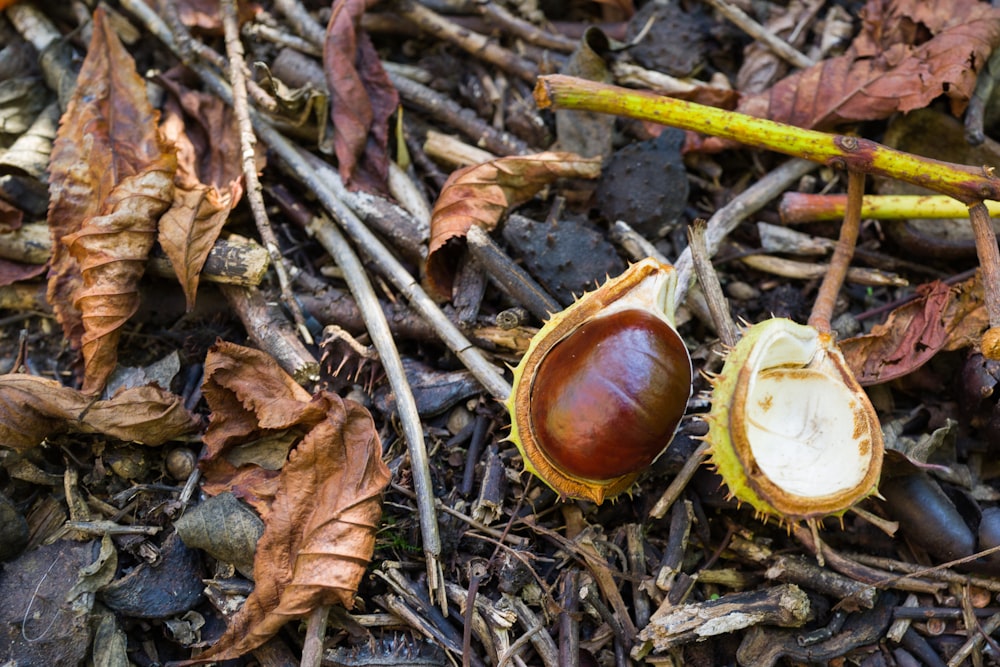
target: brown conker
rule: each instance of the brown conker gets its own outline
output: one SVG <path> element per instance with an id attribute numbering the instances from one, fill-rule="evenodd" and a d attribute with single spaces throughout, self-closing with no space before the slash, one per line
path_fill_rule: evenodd
<path id="1" fill-rule="evenodd" d="M 513 390 L 506 404 L 512 417 L 510 439 L 519 448 L 526 471 L 534 473 L 563 497 L 587 499 L 597 503 L 626 491 L 670 443 L 691 394 L 692 367 L 689 355 L 673 324 L 673 292 L 677 281 L 674 269 L 649 257 L 585 295 L 563 311 L 555 314 L 533 338 L 514 373 Z"/>
<path id="2" fill-rule="evenodd" d="M 676 331 L 661 318 L 646 311 L 631 308 L 594 319 L 582 325 L 550 350 L 540 365 L 531 389 L 531 425 L 545 455 L 565 472 L 584 479 L 607 480 L 641 470 L 651 464 L 667 446 L 684 413 L 691 386 L 691 366 L 685 346 Z"/>

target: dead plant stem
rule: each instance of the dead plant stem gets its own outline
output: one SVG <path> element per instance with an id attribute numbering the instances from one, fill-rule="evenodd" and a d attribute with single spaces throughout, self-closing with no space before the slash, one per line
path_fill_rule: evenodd
<path id="1" fill-rule="evenodd" d="M 751 37 L 767 46 L 774 53 L 796 67 L 807 68 L 813 65 L 814 61 L 777 36 L 748 15 L 740 8 L 724 0 L 704 0 L 704 2 L 717 10 Z"/>
<path id="2" fill-rule="evenodd" d="M 225 33 L 225 41 L 229 64 L 228 74 L 231 83 L 232 97 L 231 102 L 238 121 L 240 138 L 243 173 L 246 185 L 246 196 L 259 234 L 271 258 L 278 280 L 284 304 L 293 317 L 299 334 L 308 345 L 314 342 L 305 324 L 305 319 L 291 289 L 291 282 L 263 200 L 261 184 L 257 175 L 256 156 L 256 139 L 249 115 L 249 106 L 247 100 L 247 81 L 244 73 L 245 63 L 244 51 L 240 39 L 236 0 L 222 0 L 222 20 Z"/>
<path id="3" fill-rule="evenodd" d="M 803 176 L 815 169 L 815 164 L 805 160 L 793 159 L 786 162 L 766 174 L 724 206 L 716 211 L 708 220 L 705 238 L 709 256 L 714 255 L 724 238 L 745 219 L 760 209 Z M 678 274 L 678 283 L 674 306 L 684 303 L 693 275 L 693 263 L 690 248 L 683 251 L 675 264 Z"/>
<path id="4" fill-rule="evenodd" d="M 705 239 L 706 229 L 706 222 L 702 219 L 696 219 L 689 228 L 688 233 L 689 245 L 695 270 L 718 334 L 723 345 L 731 348 L 737 344 L 738 340 L 737 329 L 730 313 L 728 302 L 724 296 L 718 276 L 713 267 Z"/>
<path id="5" fill-rule="evenodd" d="M 829 334 L 837 297 L 845 280 L 859 235 L 861 209 L 864 192 L 865 174 L 849 170 L 847 190 L 848 201 L 840 234 L 827 271 L 819 288 L 809 320 L 809 324 L 822 333 Z"/>
<path id="6" fill-rule="evenodd" d="M 308 617 L 306 634 L 303 646 L 300 667 L 320 667 L 323 659 L 324 647 L 323 647 L 329 613 L 329 606 L 322 605 L 313 609 Z"/>
<path id="7" fill-rule="evenodd" d="M 1000 253 L 988 210 L 982 201 L 969 206 L 969 216 L 975 236 L 978 258 L 982 273 L 981 280 L 986 296 L 985 300 L 991 327 L 1000 327 Z"/>
<path id="8" fill-rule="evenodd" d="M 707 442 L 702 442 L 692 455 L 688 458 L 681 470 L 663 493 L 649 513 L 650 518 L 659 519 L 663 517 L 684 490 L 688 483 L 700 467 L 702 463 L 708 456 L 710 447 Z"/>
<path id="9" fill-rule="evenodd" d="M 455 45 L 473 55 L 529 82 L 534 82 L 538 72 L 537 67 L 531 62 L 500 46 L 497 42 L 482 34 L 461 27 L 419 3 L 408 0 L 398 0 L 392 5 L 397 14 L 411 22 L 422 30 L 438 38 Z"/>

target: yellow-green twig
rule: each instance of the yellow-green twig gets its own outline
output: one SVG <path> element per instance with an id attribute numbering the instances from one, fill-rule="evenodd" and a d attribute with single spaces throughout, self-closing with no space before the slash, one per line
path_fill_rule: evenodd
<path id="1" fill-rule="evenodd" d="M 849 170 L 892 178 L 922 186 L 969 204 L 986 199 L 1000 200 L 1000 180 L 988 169 L 942 162 L 892 149 L 872 141 L 855 137 L 808 130 L 777 122 L 653 94 L 562 75 L 540 76 L 534 93 L 538 106 L 584 110 L 631 117 L 695 131 Z"/>

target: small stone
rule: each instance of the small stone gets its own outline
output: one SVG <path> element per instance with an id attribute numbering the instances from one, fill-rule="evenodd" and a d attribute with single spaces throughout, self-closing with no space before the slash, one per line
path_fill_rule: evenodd
<path id="1" fill-rule="evenodd" d="M 725 289 L 727 296 L 733 300 L 744 301 L 748 301 L 760 297 L 760 291 L 748 283 L 741 281 L 734 281 L 727 284 Z"/>

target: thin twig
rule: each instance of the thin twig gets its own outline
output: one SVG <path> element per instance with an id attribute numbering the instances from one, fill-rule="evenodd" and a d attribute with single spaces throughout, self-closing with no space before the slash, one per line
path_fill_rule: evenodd
<path id="1" fill-rule="evenodd" d="M 989 359 L 1000 359 L 1000 253 L 988 210 L 984 203 L 980 201 L 969 207 L 969 216 L 976 239 L 976 246 L 981 272 L 981 281 L 985 294 L 985 301 L 991 328 L 983 335 L 982 352 Z"/>
<path id="2" fill-rule="evenodd" d="M 784 163 L 758 180 L 710 217 L 706 227 L 705 239 L 709 256 L 715 255 L 724 238 L 745 219 L 763 207 L 803 176 L 815 169 L 817 165 L 803 159 L 793 159 Z M 680 256 L 675 264 L 678 274 L 678 283 L 675 298 L 675 305 L 683 304 L 693 276 L 693 261 L 689 247 Z"/>
<path id="3" fill-rule="evenodd" d="M 499 26 L 504 33 L 518 37 L 527 42 L 543 48 L 551 49 L 568 53 L 573 51 L 577 45 L 576 41 L 558 33 L 545 31 L 531 23 L 512 14 L 497 2 L 493 1 L 476 2 L 476 9 L 487 21 L 491 25 Z"/>
<path id="4" fill-rule="evenodd" d="M 723 293 L 719 279 L 710 260 L 705 239 L 706 227 L 706 221 L 699 219 L 693 222 L 688 231 L 689 246 L 695 270 L 718 334 L 720 339 L 724 345 L 731 348 L 738 343 L 738 332 L 729 310 L 729 305 Z"/>
<path id="5" fill-rule="evenodd" d="M 229 60 L 229 79 L 231 83 L 232 97 L 231 103 L 239 125 L 243 173 L 246 185 L 246 196 L 259 234 L 271 258 L 278 280 L 283 302 L 295 321 L 299 334 L 308 345 L 314 342 L 306 326 L 304 317 L 291 289 L 291 280 L 286 269 L 277 239 L 271 226 L 263 199 L 261 186 L 257 173 L 255 149 L 256 138 L 249 116 L 246 79 L 244 73 L 245 61 L 242 43 L 240 39 L 236 0 L 222 0 L 222 20 L 225 33 L 226 50 Z"/>
<path id="6" fill-rule="evenodd" d="M 692 455 L 688 458 L 681 470 L 660 497 L 650 512 L 650 518 L 659 519 L 663 517 L 683 491 L 686 486 L 700 467 L 703 461 L 707 458 L 710 447 L 707 442 L 702 442 Z"/>
<path id="7" fill-rule="evenodd" d="M 830 333 L 832 319 L 837 297 L 845 280 L 859 235 L 862 203 L 864 192 L 865 175 L 860 172 L 848 171 L 848 200 L 843 223 L 840 230 L 840 234 L 826 274 L 819 288 L 809 320 L 810 325 L 822 333 Z"/>
<path id="8" fill-rule="evenodd" d="M 438 38 L 455 45 L 473 55 L 529 82 L 533 83 L 538 74 L 538 68 L 529 61 L 502 47 L 489 37 L 461 27 L 433 11 L 411 0 L 397 0 L 393 6 L 398 14 L 417 25 L 420 29 Z"/>
<path id="9" fill-rule="evenodd" d="M 321 667 L 324 650 L 323 646 L 330 607 L 326 605 L 320 605 L 311 612 L 308 617 L 306 636 L 303 645 L 300 667 Z"/>
<path id="10" fill-rule="evenodd" d="M 322 50 L 325 39 L 325 31 L 322 25 L 315 21 L 299 0 L 275 0 L 274 5 L 286 18 L 300 36 L 315 46 Z"/>
<path id="11" fill-rule="evenodd" d="M 739 8 L 723 0 L 703 0 L 717 10 L 751 37 L 767 46 L 773 52 L 794 66 L 801 68 L 807 68 L 813 65 L 814 61 L 791 46 L 752 18 Z"/>
<path id="12" fill-rule="evenodd" d="M 985 637 L 989 636 L 1000 627 L 1000 614 L 995 614 L 982 624 L 980 631 L 971 633 L 971 636 L 967 640 L 951 658 L 947 663 L 948 667 L 957 667 L 962 664 L 970 656 L 973 651 L 983 643 Z"/>
<path id="13" fill-rule="evenodd" d="M 500 288 L 542 321 L 547 320 L 552 314 L 562 310 L 561 305 L 522 268 L 513 261 L 491 238 L 487 232 L 477 225 L 473 225 L 469 230 L 467 236 L 469 250 Z"/>
<path id="14" fill-rule="evenodd" d="M 443 121 L 471 138 L 483 148 L 501 155 L 513 155 L 529 153 L 529 148 L 525 142 L 509 133 L 495 128 L 450 98 L 437 92 L 431 88 L 399 74 L 392 68 L 386 69 L 390 82 L 399 94 L 405 105 L 413 107 Z"/>

